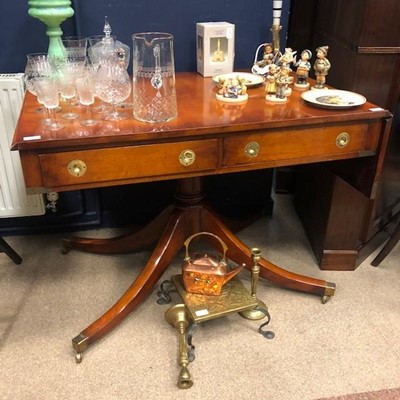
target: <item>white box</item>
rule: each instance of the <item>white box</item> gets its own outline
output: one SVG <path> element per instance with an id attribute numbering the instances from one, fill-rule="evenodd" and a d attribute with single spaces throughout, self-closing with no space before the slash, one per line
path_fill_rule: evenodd
<path id="1" fill-rule="evenodd" d="M 220 74 L 233 72 L 234 60 L 234 37 L 235 25 L 227 22 L 204 22 L 196 24 L 197 60 L 197 72 L 206 77 L 211 77 Z"/>

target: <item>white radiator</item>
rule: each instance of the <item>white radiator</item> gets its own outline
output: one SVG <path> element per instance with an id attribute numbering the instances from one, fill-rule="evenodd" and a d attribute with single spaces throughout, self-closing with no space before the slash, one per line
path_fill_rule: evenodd
<path id="1" fill-rule="evenodd" d="M 42 195 L 27 195 L 18 151 L 10 151 L 12 139 L 22 105 L 24 94 L 23 73 L 17 73 L 15 74 L 0 74 L 0 218 L 6 218 L 41 215 L 45 213 L 44 199 Z"/>

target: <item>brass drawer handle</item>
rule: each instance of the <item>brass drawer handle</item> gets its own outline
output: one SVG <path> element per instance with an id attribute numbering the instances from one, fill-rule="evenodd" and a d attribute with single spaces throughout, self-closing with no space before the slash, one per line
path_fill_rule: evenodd
<path id="1" fill-rule="evenodd" d="M 83 176 L 86 172 L 87 170 L 87 166 L 85 162 L 81 160 L 77 159 L 69 162 L 68 167 L 68 171 L 72 176 L 79 177 Z"/>
<path id="2" fill-rule="evenodd" d="M 339 148 L 343 148 L 347 146 L 350 140 L 350 135 L 346 132 L 341 132 L 336 138 L 336 146 Z"/>
<path id="3" fill-rule="evenodd" d="M 194 151 L 190 149 L 186 149 L 182 151 L 179 156 L 179 161 L 181 165 L 186 166 L 192 165 L 195 161 L 196 157 L 196 155 Z"/>
<path id="4" fill-rule="evenodd" d="M 253 141 L 246 144 L 244 151 L 247 157 L 251 157 L 252 158 L 257 156 L 260 150 L 260 145 L 256 142 Z"/>

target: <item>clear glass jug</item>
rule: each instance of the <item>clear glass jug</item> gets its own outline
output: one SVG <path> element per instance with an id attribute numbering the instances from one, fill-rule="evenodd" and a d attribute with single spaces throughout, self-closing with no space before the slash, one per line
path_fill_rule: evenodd
<path id="1" fill-rule="evenodd" d="M 133 117 L 139 121 L 154 123 L 169 121 L 177 117 L 177 107 L 175 87 L 175 74 L 173 44 L 173 37 L 170 33 L 154 32 L 146 32 L 132 34 L 133 44 Z"/>

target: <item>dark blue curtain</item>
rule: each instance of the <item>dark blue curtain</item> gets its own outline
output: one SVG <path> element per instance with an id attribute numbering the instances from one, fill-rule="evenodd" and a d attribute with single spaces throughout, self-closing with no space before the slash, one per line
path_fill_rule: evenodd
<path id="1" fill-rule="evenodd" d="M 79 35 L 88 36 L 102 33 L 105 15 L 107 17 L 117 38 L 131 47 L 131 33 L 143 31 L 160 31 L 171 32 L 174 36 L 176 71 L 196 71 L 195 38 L 196 22 L 225 21 L 235 24 L 235 69 L 247 69 L 251 67 L 256 49 L 260 43 L 271 40 L 270 27 L 272 20 L 272 0 L 254 0 L 250 2 L 241 0 L 135 0 L 76 0 L 71 3 L 76 14 L 61 25 L 64 35 Z M 3 29 L 3 36 L 0 63 L 0 73 L 23 72 L 25 65 L 25 55 L 30 52 L 47 51 L 48 42 L 44 24 L 28 15 L 28 1 L 19 0 L 0 7 L 0 25 Z M 290 0 L 283 0 L 281 43 L 284 46 L 287 28 Z"/>

